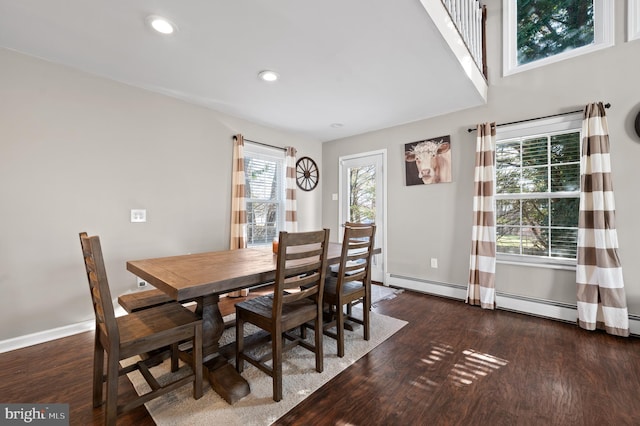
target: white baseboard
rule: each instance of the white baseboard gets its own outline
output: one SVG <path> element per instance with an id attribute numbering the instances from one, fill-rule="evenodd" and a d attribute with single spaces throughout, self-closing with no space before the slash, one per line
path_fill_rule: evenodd
<path id="1" fill-rule="evenodd" d="M 93 330 L 95 326 L 95 320 L 91 320 L 84 322 L 42 331 L 0 341 L 0 353 L 3 353 L 42 343 L 72 335 L 88 331 Z"/>
<path id="2" fill-rule="evenodd" d="M 33 333 L 0 341 L 0 353 L 3 353 L 54 340 L 88 331 L 94 330 L 95 324 L 95 319 L 87 321 Z M 126 311 L 117 304 L 117 301 L 114 301 L 114 309 L 116 317 L 126 314 Z"/>
<path id="3" fill-rule="evenodd" d="M 576 323 L 577 317 L 577 306 L 571 304 L 496 292 L 496 302 L 497 308 L 571 323 Z M 387 284 L 391 286 L 464 301 L 466 297 L 467 289 L 466 285 L 443 283 L 389 274 L 387 278 Z M 629 315 L 630 334 L 640 337 L 640 315 Z"/>

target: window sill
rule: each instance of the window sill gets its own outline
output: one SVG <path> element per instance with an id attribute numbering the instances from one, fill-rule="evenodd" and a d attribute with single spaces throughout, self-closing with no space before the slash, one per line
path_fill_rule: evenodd
<path id="1" fill-rule="evenodd" d="M 551 261 L 548 259 L 540 260 L 536 260 L 508 258 L 499 256 L 496 259 L 496 263 L 516 266 L 531 267 L 560 270 L 575 271 L 576 267 L 575 262 L 571 263 L 564 261 Z"/>

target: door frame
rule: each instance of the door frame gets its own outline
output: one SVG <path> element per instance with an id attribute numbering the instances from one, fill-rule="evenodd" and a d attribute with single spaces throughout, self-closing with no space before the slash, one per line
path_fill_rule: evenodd
<path id="1" fill-rule="evenodd" d="M 378 229 L 382 234 L 382 244 L 380 247 L 383 253 L 375 256 L 382 256 L 382 281 L 383 285 L 387 285 L 387 260 L 388 256 L 387 245 L 388 212 L 387 191 L 387 149 L 376 150 L 341 156 L 338 159 L 338 216 L 337 214 L 338 224 L 337 229 L 339 230 L 340 240 L 342 237 L 342 227 L 343 199 L 343 178 L 342 165 L 343 161 L 376 155 L 382 155 L 382 195 L 382 216 L 383 230 Z"/>

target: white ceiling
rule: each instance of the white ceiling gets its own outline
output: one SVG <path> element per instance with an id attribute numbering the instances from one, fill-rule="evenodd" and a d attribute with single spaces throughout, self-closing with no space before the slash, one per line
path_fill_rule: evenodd
<path id="1" fill-rule="evenodd" d="M 0 0 L 0 46 L 32 55 L 131 85 L 161 93 L 255 122 L 323 141 L 331 140 L 427 118 L 482 104 L 485 100 L 474 87 L 421 3 L 441 0 L 268 0 Z M 145 18 L 151 14 L 167 17 L 179 27 L 178 32 L 168 36 L 155 33 L 146 25 Z M 272 69 L 280 73 L 280 81 L 270 84 L 259 81 L 256 74 L 263 69 Z M 343 127 L 333 128 L 331 123 L 342 123 Z"/>

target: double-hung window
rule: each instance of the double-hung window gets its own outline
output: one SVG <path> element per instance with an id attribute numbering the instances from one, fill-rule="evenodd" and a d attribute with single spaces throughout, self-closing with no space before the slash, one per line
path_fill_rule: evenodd
<path id="1" fill-rule="evenodd" d="M 503 0 L 503 74 L 507 75 L 545 65 L 608 47 L 614 45 L 614 0 Z"/>
<path id="2" fill-rule="evenodd" d="M 284 229 L 285 191 L 285 158 L 284 151 L 270 148 L 247 142 L 244 149 L 245 159 L 244 163 L 245 169 L 245 179 L 247 222 L 247 245 L 252 246 L 270 244 L 280 231 Z"/>
<path id="3" fill-rule="evenodd" d="M 580 173 L 581 119 L 575 115 L 573 119 L 559 118 L 498 129 L 496 139 L 496 238 L 498 260 L 557 265 L 575 265 L 577 242 L 580 190 Z"/>

